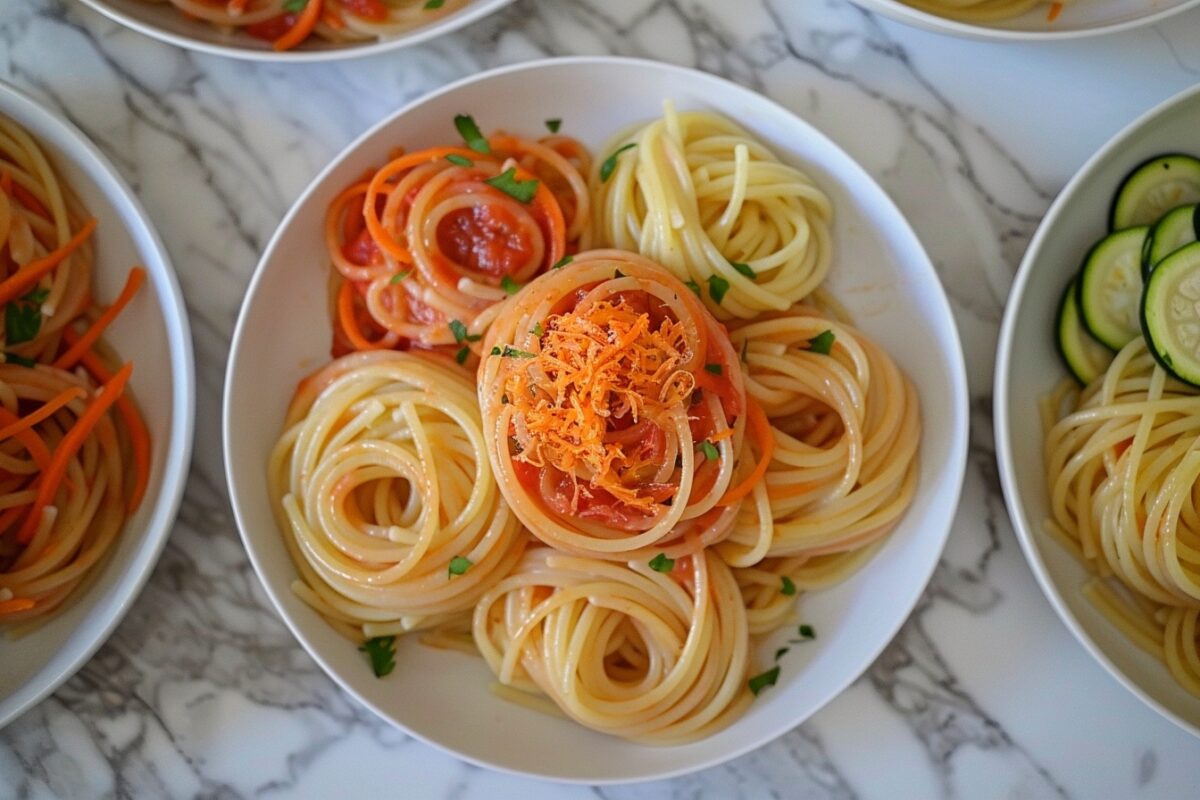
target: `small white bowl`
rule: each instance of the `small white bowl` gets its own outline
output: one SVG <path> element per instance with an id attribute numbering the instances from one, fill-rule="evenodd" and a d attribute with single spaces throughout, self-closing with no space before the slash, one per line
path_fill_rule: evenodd
<path id="1" fill-rule="evenodd" d="M 226 470 L 238 523 L 252 562 L 283 619 L 324 670 L 358 700 L 395 726 L 473 763 L 547 779 L 593 784 L 663 778 L 711 766 L 753 749 L 793 728 L 838 694 L 869 666 L 906 619 L 937 563 L 955 511 L 966 463 L 968 400 L 962 352 L 946 297 L 928 258 L 900 212 L 878 185 L 835 144 L 784 108 L 740 86 L 703 73 L 659 63 L 608 57 L 583 57 L 527 63 L 473 76 L 417 101 L 365 133 L 317 177 L 282 222 L 258 266 L 239 317 L 227 375 L 224 420 Z M 836 222 L 832 289 L 866 331 L 882 341 L 919 388 L 924 419 L 919 484 L 914 503 L 886 545 L 863 570 L 839 586 L 801 598 L 802 618 L 817 630 L 817 639 L 784 658 L 779 683 L 757 699 L 744 717 L 708 739 L 682 746 L 657 748 L 629 743 L 501 700 L 488 691 L 493 678 L 483 659 L 423 647 L 412 637 L 399 642 L 395 673 L 377 680 L 359 653 L 290 590 L 297 573 L 273 519 L 265 469 L 297 381 L 328 360 L 331 330 L 326 300 L 329 265 L 321 232 L 327 203 L 366 169 L 384 163 L 395 145 L 411 149 L 458 140 L 452 121 L 456 113 L 472 113 L 483 128 L 538 134 L 546 118 L 562 118 L 562 132 L 579 138 L 594 151 L 625 126 L 661 116 L 664 98 L 683 109 L 711 109 L 731 117 L 772 147 L 780 157 L 803 167 L 833 199 Z M 764 665 L 787 631 L 782 631 L 758 653 Z"/>
<path id="2" fill-rule="evenodd" d="M 184 487 L 191 451 L 194 416 L 194 373 L 190 333 L 182 296 L 163 246 L 138 200 L 106 158 L 79 130 L 8 84 L 0 82 L 0 113 L 21 125 L 37 140 L 63 180 L 75 190 L 91 215 L 97 217 L 94 293 L 101 302 L 116 298 L 131 267 L 138 263 L 147 270 L 147 283 L 104 335 L 124 360 L 136 363 L 130 385 L 146 421 L 152 442 L 150 483 L 140 509 L 125 524 L 111 553 L 99 566 L 99 575 L 74 604 L 33 633 L 14 641 L 0 637 L 0 728 L 56 689 L 92 656 L 127 612 L 151 572 L 173 524 Z"/>
<path id="3" fill-rule="evenodd" d="M 1048 19 L 1049 5 L 1040 5 L 1015 18 L 986 23 L 961 22 L 920 10 L 897 0 L 852 0 L 865 9 L 878 12 L 900 22 L 934 32 L 982 40 L 1033 41 L 1063 40 L 1118 32 L 1153 24 L 1173 15 L 1200 5 L 1200 0 L 1080 0 L 1066 7 L 1053 22 Z"/>
<path id="4" fill-rule="evenodd" d="M 1164 152 L 1200 152 L 1200 87 L 1195 87 L 1157 106 L 1119 133 L 1082 167 L 1054 201 L 1028 248 L 1009 297 L 998 346 L 994 393 L 995 440 L 1001 479 L 1009 513 L 1022 548 L 1039 583 L 1062 620 L 1081 643 L 1118 681 L 1149 705 L 1194 735 L 1200 736 L 1200 699 L 1182 689 L 1161 662 L 1134 645 L 1082 596 L 1080 589 L 1091 573 L 1044 531 L 1043 521 L 1050 517 L 1043 458 L 1043 436 L 1037 401 L 1066 374 L 1057 351 L 1053 327 L 1061 294 L 1091 245 L 1107 232 L 1107 216 L 1113 195 L 1123 178 L 1140 162 Z"/>
<path id="5" fill-rule="evenodd" d="M 451 32 L 489 15 L 509 4 L 514 0 L 474 0 L 456 12 L 393 37 L 372 41 L 341 43 L 314 39 L 290 50 L 279 52 L 272 49 L 271 44 L 239 31 L 228 32 L 208 22 L 187 18 L 170 3 L 152 3 L 141 0 L 80 0 L 85 4 L 107 17 L 138 32 L 167 43 L 199 52 L 252 61 L 313 62 L 362 57 L 395 50 L 417 44 Z"/>

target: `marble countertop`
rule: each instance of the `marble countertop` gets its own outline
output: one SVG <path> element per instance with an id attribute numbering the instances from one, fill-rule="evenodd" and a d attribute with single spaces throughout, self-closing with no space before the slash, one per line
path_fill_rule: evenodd
<path id="1" fill-rule="evenodd" d="M 179 522 L 148 587 L 105 648 L 55 695 L 0 732 L 0 798 L 101 797 L 402 796 L 406 798 L 758 797 L 813 798 L 1173 798 L 1194 797 L 1200 781 L 1200 743 L 1140 704 L 1084 653 L 1045 602 L 1022 557 L 1004 510 L 993 456 L 990 395 L 994 347 L 1005 297 L 1023 249 L 1053 196 L 1091 153 L 1136 115 L 1200 79 L 1200 9 L 1153 28 L 1099 39 L 1044 45 L 971 43 L 909 29 L 836 0 L 523 0 L 465 31 L 407 51 L 340 63 L 292 66 L 253 64 L 191 54 L 124 30 L 73 1 L 9 0 L 0 4 L 0 76 L 27 90 L 82 128 L 116 164 L 149 209 L 175 261 L 192 316 L 199 385 L 196 454 Z M 611 52 L 671 61 L 727 76 L 779 100 L 833 138 L 881 182 L 916 227 L 950 294 L 970 365 L 974 433 L 963 499 L 948 549 L 917 610 L 888 649 L 854 686 L 789 735 L 726 765 L 672 781 L 597 789 L 546 784 L 471 767 L 389 728 L 341 692 L 304 653 L 271 609 L 243 552 L 227 502 L 220 452 L 220 395 L 232 324 L 258 255 L 290 203 L 322 166 L 357 134 L 415 96 L 479 69 L 543 56 Z"/>

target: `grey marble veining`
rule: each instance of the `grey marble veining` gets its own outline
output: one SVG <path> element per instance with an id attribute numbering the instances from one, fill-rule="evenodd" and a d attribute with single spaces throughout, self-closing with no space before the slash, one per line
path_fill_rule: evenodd
<path id="1" fill-rule="evenodd" d="M 1156 29 L 1054 46 L 974 44 L 906 29 L 840 0 L 524 0 L 462 32 L 401 53 L 342 63 L 288 66 L 246 64 L 179 51 L 118 27 L 77 4 L 51 0 L 12 0 L 0 6 L 0 75 L 33 93 L 82 128 L 115 163 L 148 207 L 173 257 L 192 315 L 198 367 L 197 445 L 181 516 L 151 582 L 110 641 L 73 680 L 0 734 L 0 797 L 325 796 L 385 785 L 384 796 L 464 798 L 597 796 L 607 798 L 1190 797 L 1200 777 L 1200 744 L 1144 708 L 1090 661 L 1053 616 L 1022 560 L 1000 498 L 991 438 L 990 395 L 994 346 L 1005 297 L 1023 249 L 1057 190 L 1094 149 L 1137 113 L 1198 80 L 1200 13 L 1192 12 Z M 639 786 L 595 788 L 554 786 L 472 768 L 404 736 L 359 707 L 322 674 L 273 613 L 243 552 L 228 508 L 219 448 L 221 383 L 235 315 L 254 263 L 291 201 L 341 146 L 402 103 L 478 69 L 545 55 L 611 53 L 660 59 L 712 71 L 765 93 L 802 115 L 856 157 L 898 202 L 929 250 L 950 296 L 967 352 L 973 401 L 972 449 L 963 500 L 948 550 L 911 619 L 864 677 L 809 722 L 756 752 L 693 776 Z M 999 641 L 1011 658 L 992 658 Z"/>

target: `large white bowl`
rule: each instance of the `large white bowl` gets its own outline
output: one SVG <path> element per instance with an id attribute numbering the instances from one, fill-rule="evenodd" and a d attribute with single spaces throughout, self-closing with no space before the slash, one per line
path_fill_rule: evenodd
<path id="1" fill-rule="evenodd" d="M 186 17 L 169 3 L 138 0 L 80 0 L 85 4 L 107 17 L 138 32 L 167 43 L 199 52 L 255 61 L 311 62 L 361 57 L 394 50 L 417 44 L 456 30 L 501 9 L 514 0 L 474 0 L 460 10 L 396 36 L 373 41 L 340 43 L 314 39 L 284 52 L 274 51 L 269 43 L 238 31 L 228 32 L 210 23 Z"/>
<path id="2" fill-rule="evenodd" d="M 1042 430 L 1037 403 L 1066 373 L 1056 350 L 1054 324 L 1061 293 L 1092 244 L 1107 232 L 1107 217 L 1112 196 L 1126 174 L 1145 159 L 1166 152 L 1200 153 L 1200 87 L 1195 87 L 1156 107 L 1118 134 L 1082 167 L 1054 202 L 1030 244 L 1010 295 L 999 341 L 994 393 L 995 439 L 1004 493 L 1017 536 L 1035 575 L 1060 617 L 1085 648 L 1136 696 L 1185 729 L 1200 737 L 1200 700 L 1179 686 L 1162 663 L 1133 644 L 1084 598 L 1079 590 L 1090 573 L 1044 531 L 1043 523 L 1050 515 L 1044 472 Z"/>
<path id="3" fill-rule="evenodd" d="M 1015 18 L 987 23 L 965 23 L 928 13 L 896 0 L 852 0 L 859 5 L 904 23 L 930 31 L 983 40 L 1023 40 L 1027 41 L 1072 39 L 1117 32 L 1153 24 L 1182 11 L 1200 5 L 1200 0 L 1080 0 L 1065 8 L 1054 22 L 1048 20 L 1048 6 L 1040 5 Z"/>
<path id="4" fill-rule="evenodd" d="M 141 408 L 152 440 L 151 476 L 145 498 L 137 513 L 127 521 L 110 556 L 100 565 L 98 577 L 75 604 L 34 633 L 14 641 L 0 637 L 0 728 L 30 707 L 75 673 L 107 638 L 133 602 L 148 577 L 169 534 L 182 495 L 191 450 L 194 415 L 194 383 L 191 341 L 184 303 L 167 255 L 143 208 L 109 162 L 80 131 L 7 84 L 0 82 L 0 113 L 18 123 L 34 136 L 57 168 L 61 177 L 74 188 L 91 214 L 97 217 L 95 295 L 102 303 L 116 298 L 132 265 L 140 264 L 147 269 L 147 283 L 104 336 L 126 360 L 136 362 L 130 385 Z"/>
<path id="5" fill-rule="evenodd" d="M 646 61 L 602 57 L 549 60 L 495 70 L 452 85 L 403 109 L 362 136 L 317 177 L 279 227 L 256 271 L 236 328 L 226 384 L 224 433 L 227 474 L 237 519 L 251 559 L 274 603 L 297 637 L 332 678 L 381 717 L 424 740 L 480 765 L 557 780 L 593 783 L 638 780 L 680 774 L 724 761 L 758 746 L 794 727 L 839 693 L 872 662 L 909 614 L 936 564 L 955 511 L 965 465 L 968 401 L 962 354 L 945 295 L 924 251 L 893 203 L 862 169 L 825 137 L 781 107 L 741 87 L 703 73 Z M 290 591 L 296 572 L 273 520 L 266 479 L 266 463 L 297 381 L 328 359 L 331 331 L 326 302 L 328 266 L 321 231 L 327 203 L 367 168 L 385 162 L 393 147 L 415 148 L 458 140 L 452 122 L 455 113 L 471 112 L 485 130 L 500 128 L 536 135 L 547 117 L 562 118 L 562 130 L 595 148 L 627 124 L 660 116 L 664 98 L 672 98 L 680 109 L 714 109 L 744 124 L 783 157 L 807 169 L 832 197 L 836 210 L 836 259 L 831 285 L 864 329 L 883 341 L 919 388 L 924 419 L 919 486 L 914 504 L 889 542 L 868 566 L 842 586 L 802 598 L 802 617 L 816 628 L 818 639 L 785 657 L 780 684 L 765 692 L 739 722 L 704 741 L 666 749 L 635 745 L 500 700 L 488 691 L 492 676 L 483 660 L 402 641 L 397 658 L 399 667 L 388 679 L 376 679 L 360 654 Z M 765 644 L 760 655 L 767 664 L 774 645 Z"/>

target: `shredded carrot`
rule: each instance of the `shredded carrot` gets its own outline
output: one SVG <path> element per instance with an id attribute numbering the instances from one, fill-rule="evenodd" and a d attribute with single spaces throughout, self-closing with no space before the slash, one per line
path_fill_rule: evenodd
<path id="1" fill-rule="evenodd" d="M 32 539 L 41 521 L 44 509 L 53 501 L 71 460 L 103 416 L 122 394 L 133 369 L 133 362 L 126 362 L 111 380 L 104 384 L 91 402 L 56 447 L 49 465 L 39 477 L 37 494 L 29 513 L 17 535 L 18 542 L 28 544 Z"/>
<path id="2" fill-rule="evenodd" d="M 36 432 L 29 428 L 23 428 L 15 431 L 12 435 L 24 446 L 39 469 L 44 470 L 48 467 L 51 461 L 51 453 L 44 441 Z M 6 428 L 11 427 L 20 422 L 20 418 L 5 408 L 0 407 L 0 423 L 4 424 Z"/>
<path id="3" fill-rule="evenodd" d="M 354 287 L 349 281 L 344 281 L 339 290 L 337 302 L 338 317 L 345 334 L 355 349 L 360 350 L 386 349 L 391 346 L 388 341 L 387 333 L 377 341 L 368 340 L 358 325 L 353 306 Z"/>
<path id="4" fill-rule="evenodd" d="M 1056 2 L 1051 4 L 1050 8 L 1047 15 L 1047 22 L 1054 22 L 1062 12 L 1063 8 L 1063 4 L 1060 2 Z"/>
<path id="5" fill-rule="evenodd" d="M 346 26 L 345 21 L 339 12 L 335 9 L 331 7 L 327 7 L 322 15 L 322 21 L 331 28 L 335 30 L 343 30 Z"/>
<path id="6" fill-rule="evenodd" d="M 151 448 L 148 429 L 141 415 L 127 393 L 123 393 L 117 400 L 117 410 L 129 432 L 134 459 L 135 471 L 135 481 L 126 512 L 132 514 L 140 504 L 148 485 Z M 97 382 L 104 384 L 114 379 L 112 374 L 91 350 L 84 352 L 79 361 Z M 72 346 L 79 341 L 80 336 L 68 327 L 63 332 L 64 339 Z"/>
<path id="7" fill-rule="evenodd" d="M 294 25 L 273 43 L 273 49 L 280 52 L 288 50 L 300 44 L 310 35 L 321 15 L 324 0 L 309 0 L 298 16 Z"/>
<path id="8" fill-rule="evenodd" d="M 4 170 L 0 175 L 0 190 L 13 197 L 29 210 L 45 219 L 50 219 L 50 214 L 43 204 L 30 192 L 21 185 L 15 182 L 9 170 Z"/>
<path id="9" fill-rule="evenodd" d="M 29 429 L 51 416 L 74 399 L 86 396 L 86 392 L 80 387 L 71 387 L 52 398 L 35 411 L 21 418 L 16 422 L 0 427 L 0 441 L 8 439 L 24 430 Z"/>
<path id="10" fill-rule="evenodd" d="M 14 598 L 6 601 L 0 601 L 0 615 L 4 615 L 26 611 L 36 607 L 36 601 L 28 598 Z"/>
<path id="11" fill-rule="evenodd" d="M 145 270 L 141 267 L 134 267 L 129 274 L 123 289 L 116 300 L 101 314 L 87 331 L 65 352 L 53 362 L 53 366 L 66 370 L 71 369 L 78 361 L 80 357 L 96 343 L 105 330 L 133 298 L 145 280 Z"/>
<path id="12" fill-rule="evenodd" d="M 754 487 L 765 475 L 773 455 L 775 443 L 771 427 L 759 404 L 751 398 L 747 397 L 748 412 L 747 417 L 747 425 L 758 446 L 759 452 L 759 460 L 752 472 L 740 483 L 728 489 L 716 505 L 723 506 L 732 505 L 750 493 Z"/>
<path id="13" fill-rule="evenodd" d="M 707 437 L 708 442 L 715 444 L 725 439 L 733 436 L 734 432 L 734 428 L 726 428 L 725 430 Z"/>
<path id="14" fill-rule="evenodd" d="M 94 218 L 88 220 L 66 244 L 43 257 L 30 262 L 0 283 L 0 305 L 10 302 L 23 294 L 45 275 L 66 259 L 87 240 L 97 226 Z"/>

